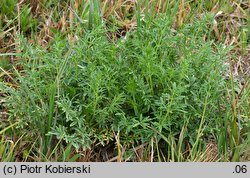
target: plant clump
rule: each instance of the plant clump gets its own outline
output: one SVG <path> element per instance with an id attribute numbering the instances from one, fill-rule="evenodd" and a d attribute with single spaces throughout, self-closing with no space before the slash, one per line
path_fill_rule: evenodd
<path id="1" fill-rule="evenodd" d="M 163 139 L 170 136 L 177 140 L 181 135 L 183 140 L 195 147 L 202 146 L 202 140 L 210 138 L 211 134 L 219 132 L 223 129 L 224 120 L 228 118 L 226 110 L 230 107 L 226 101 L 226 82 L 223 74 L 225 70 L 224 62 L 227 50 L 223 46 L 214 43 L 209 36 L 212 18 L 208 15 L 201 21 L 185 25 L 176 31 L 172 29 L 172 18 L 161 14 L 157 19 L 144 21 L 138 29 L 127 33 L 125 37 L 112 42 L 106 37 L 106 30 L 102 25 L 88 32 L 80 37 L 76 44 L 70 45 L 67 40 L 58 35 L 47 50 L 37 45 L 32 45 L 22 38 L 22 51 L 18 65 L 22 66 L 21 70 L 15 71 L 16 81 L 20 85 L 16 88 L 1 85 L 6 92 L 5 105 L 8 109 L 10 119 L 19 121 L 19 129 L 24 132 L 32 132 L 44 139 L 44 150 L 53 143 L 56 138 L 74 146 L 77 150 L 81 148 L 89 148 L 93 143 L 105 145 L 115 140 L 115 133 L 119 133 L 119 144 L 129 147 L 148 142 L 153 138 Z M 185 125 L 185 133 L 181 132 Z M 181 149 L 185 150 L 185 144 Z"/>

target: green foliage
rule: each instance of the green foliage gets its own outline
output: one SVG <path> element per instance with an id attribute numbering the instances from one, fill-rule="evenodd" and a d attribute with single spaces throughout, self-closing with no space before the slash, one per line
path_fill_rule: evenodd
<path id="1" fill-rule="evenodd" d="M 7 27 L 9 24 L 8 23 L 11 23 L 11 20 L 13 20 L 15 16 L 16 13 L 15 13 L 15 6 L 16 6 L 17 0 L 2 0 L 0 4 L 0 40 L 2 38 L 2 32 L 4 32 L 5 28 L 6 28 L 6 24 L 7 24 Z M 6 20 L 10 20 L 6 23 Z M 11 19 L 11 20 L 8 19 Z M 7 17 L 7 18 L 6 18 Z"/>
<path id="2" fill-rule="evenodd" d="M 225 59 L 225 50 L 219 46 L 215 46 L 211 40 L 204 41 L 203 36 L 209 24 L 210 17 L 191 25 L 186 25 L 177 32 L 171 30 L 172 21 L 169 17 L 162 15 L 153 21 L 142 23 L 139 31 L 128 33 L 125 39 L 113 43 L 109 42 L 102 27 L 98 28 L 81 37 L 77 44 L 70 47 L 66 41 L 58 36 L 50 48 L 50 52 L 38 46 L 32 46 L 23 40 L 22 59 L 18 64 L 23 66 L 23 71 L 16 72 L 19 88 L 15 89 L 5 86 L 4 90 L 8 93 L 5 105 L 9 110 L 9 114 L 11 119 L 19 118 L 21 127 L 25 133 L 31 130 L 35 132 L 45 140 L 45 147 L 51 144 L 52 136 L 71 144 L 77 149 L 82 148 L 88 148 L 94 142 L 105 144 L 114 138 L 113 132 L 120 132 L 120 140 L 122 145 L 138 144 L 149 141 L 155 136 L 162 138 L 157 132 L 166 135 L 179 136 L 184 124 L 188 122 L 187 127 L 180 137 L 198 148 L 197 141 L 204 139 L 203 134 L 207 135 L 216 132 L 221 126 L 221 120 L 217 117 L 228 118 L 219 110 L 219 105 L 225 102 L 225 81 L 222 75 L 224 70 L 223 63 Z"/>
<path id="3" fill-rule="evenodd" d="M 28 6 L 30 5 L 25 5 L 21 8 L 20 21 L 20 27 L 22 32 L 25 33 L 32 30 L 36 29 L 36 27 L 38 24 L 37 19 L 33 19 L 33 15 L 31 13 L 31 7 Z"/>
<path id="4" fill-rule="evenodd" d="M 20 5 L 18 5 L 17 0 L 3 0 L 3 3 L 1 0 L 0 9 L 0 20 L 1 18 L 0 25 L 0 32 L 5 31 L 3 30 L 8 30 L 10 24 L 16 24 L 20 25 L 20 32 L 25 33 L 30 32 L 36 28 L 38 24 L 38 20 L 33 18 L 33 14 L 31 12 L 31 8 L 29 4 L 25 5 L 26 4 Z M 16 9 L 20 8 L 19 11 Z"/>
<path id="5" fill-rule="evenodd" d="M 17 123 L 17 122 L 15 123 L 5 127 L 3 130 L 0 130 L 0 159 L 1 163 L 3 161 L 7 162 L 14 161 L 15 159 L 16 152 L 15 150 L 17 143 L 21 140 L 22 136 L 15 142 L 12 140 L 7 138 L 6 135 L 5 135 L 8 130 L 12 128 L 19 123 Z M 2 129 L 2 123 L 0 126 Z"/>
<path id="6" fill-rule="evenodd" d="M 1 0 L 0 7 L 0 14 L 10 15 L 14 15 L 16 5 L 18 0 Z"/>

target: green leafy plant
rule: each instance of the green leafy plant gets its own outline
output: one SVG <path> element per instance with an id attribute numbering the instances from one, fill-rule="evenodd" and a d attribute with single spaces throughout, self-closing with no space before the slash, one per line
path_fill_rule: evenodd
<path id="1" fill-rule="evenodd" d="M 104 145 L 114 140 L 114 132 L 120 132 L 120 144 L 129 147 L 151 141 L 153 137 L 158 139 L 157 144 L 165 140 L 169 148 L 175 148 L 168 159 L 180 161 L 184 160 L 183 154 L 185 150 L 184 141 L 192 145 L 192 153 L 190 159 L 194 159 L 202 151 L 205 142 L 209 135 L 221 132 L 221 128 L 226 121 L 230 123 L 230 119 L 226 113 L 220 109 L 220 105 L 225 105 L 227 83 L 223 75 L 226 50 L 209 39 L 204 41 L 203 36 L 210 33 L 208 29 L 213 18 L 209 14 L 202 21 L 198 21 L 192 25 L 185 25 L 177 31 L 173 31 L 171 27 L 173 21 L 168 15 L 162 15 L 153 21 L 144 21 L 138 31 L 132 31 L 127 34 L 126 38 L 112 43 L 105 36 L 106 31 L 102 26 L 96 27 L 80 38 L 76 45 L 70 46 L 67 41 L 58 36 L 51 45 L 50 52 L 36 45 L 31 46 L 24 39 L 22 43 L 23 51 L 19 65 L 24 66 L 22 71 L 15 71 L 16 79 L 19 84 L 17 89 L 1 85 L 7 95 L 5 105 L 9 109 L 8 113 L 11 119 L 19 118 L 20 127 L 25 132 L 29 131 L 36 132 L 42 139 L 40 144 L 44 145 L 42 153 L 50 158 L 57 151 L 51 147 L 58 137 L 59 142 L 53 148 L 57 148 L 61 141 L 73 146 L 78 150 L 82 148 L 87 149 L 94 143 L 100 143 Z"/>

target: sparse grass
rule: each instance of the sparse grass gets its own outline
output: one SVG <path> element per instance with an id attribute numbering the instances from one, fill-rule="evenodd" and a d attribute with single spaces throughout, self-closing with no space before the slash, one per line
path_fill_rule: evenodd
<path id="1" fill-rule="evenodd" d="M 0 113 L 1 126 L 0 161 L 7 161 L 245 161 L 249 160 L 250 136 L 249 132 L 250 128 L 249 37 L 249 6 L 246 1 L 174 1 L 170 0 L 152 1 L 110 1 L 106 0 L 74 1 L 28 1 L 19 4 L 14 0 L 4 0 L 0 7 Z"/>

